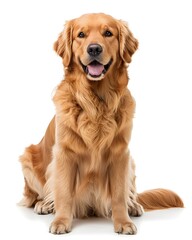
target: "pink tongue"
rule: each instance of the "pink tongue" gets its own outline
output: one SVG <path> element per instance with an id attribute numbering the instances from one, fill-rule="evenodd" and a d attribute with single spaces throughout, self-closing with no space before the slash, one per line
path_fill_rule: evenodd
<path id="1" fill-rule="evenodd" d="M 102 73 L 104 69 L 104 66 L 100 64 L 96 65 L 89 65 L 87 66 L 89 74 L 93 76 L 100 76 Z"/>

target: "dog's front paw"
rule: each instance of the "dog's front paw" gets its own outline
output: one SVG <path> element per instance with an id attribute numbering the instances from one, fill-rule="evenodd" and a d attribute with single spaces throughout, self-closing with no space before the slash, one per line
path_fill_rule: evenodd
<path id="1" fill-rule="evenodd" d="M 49 232 L 53 234 L 62 234 L 69 233 L 71 230 L 71 221 L 67 219 L 60 219 L 53 221 L 49 229 Z"/>
<path id="2" fill-rule="evenodd" d="M 137 229 L 133 222 L 127 221 L 124 222 L 116 221 L 114 223 L 114 229 L 116 233 L 122 234 L 126 234 L 133 235 L 137 233 Z"/>

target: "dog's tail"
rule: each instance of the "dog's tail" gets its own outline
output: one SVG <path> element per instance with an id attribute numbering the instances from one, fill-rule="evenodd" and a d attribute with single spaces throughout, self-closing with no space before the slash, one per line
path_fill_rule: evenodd
<path id="1" fill-rule="evenodd" d="M 168 208 L 174 208 L 178 207 L 179 208 L 183 208 L 184 206 L 183 202 L 179 196 L 177 194 L 170 190 L 164 189 L 155 189 L 151 190 L 145 191 L 143 193 L 139 193 L 137 197 L 137 202 L 142 205 L 145 210 L 147 211 L 154 210 L 158 210 Z"/>

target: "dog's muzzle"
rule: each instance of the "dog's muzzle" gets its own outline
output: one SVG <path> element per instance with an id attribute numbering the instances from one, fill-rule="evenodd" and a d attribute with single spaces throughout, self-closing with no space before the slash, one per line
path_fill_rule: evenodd
<path id="1" fill-rule="evenodd" d="M 80 59 L 80 62 L 82 67 L 84 71 L 87 75 L 87 77 L 91 80 L 96 80 L 94 81 L 100 80 L 103 78 L 110 66 L 112 62 L 112 58 L 106 65 L 102 64 L 102 61 L 100 61 L 101 57 L 100 55 L 103 51 L 101 45 L 97 44 L 90 44 L 87 48 L 87 52 L 89 56 L 90 60 L 90 62 L 88 65 L 84 65 Z"/>

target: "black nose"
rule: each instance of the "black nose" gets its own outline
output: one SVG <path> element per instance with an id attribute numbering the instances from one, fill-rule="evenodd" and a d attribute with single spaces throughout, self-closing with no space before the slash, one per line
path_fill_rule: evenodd
<path id="1" fill-rule="evenodd" d="M 99 44 L 90 44 L 87 49 L 87 53 L 91 56 L 97 56 L 101 53 L 103 49 L 102 48 Z"/>

